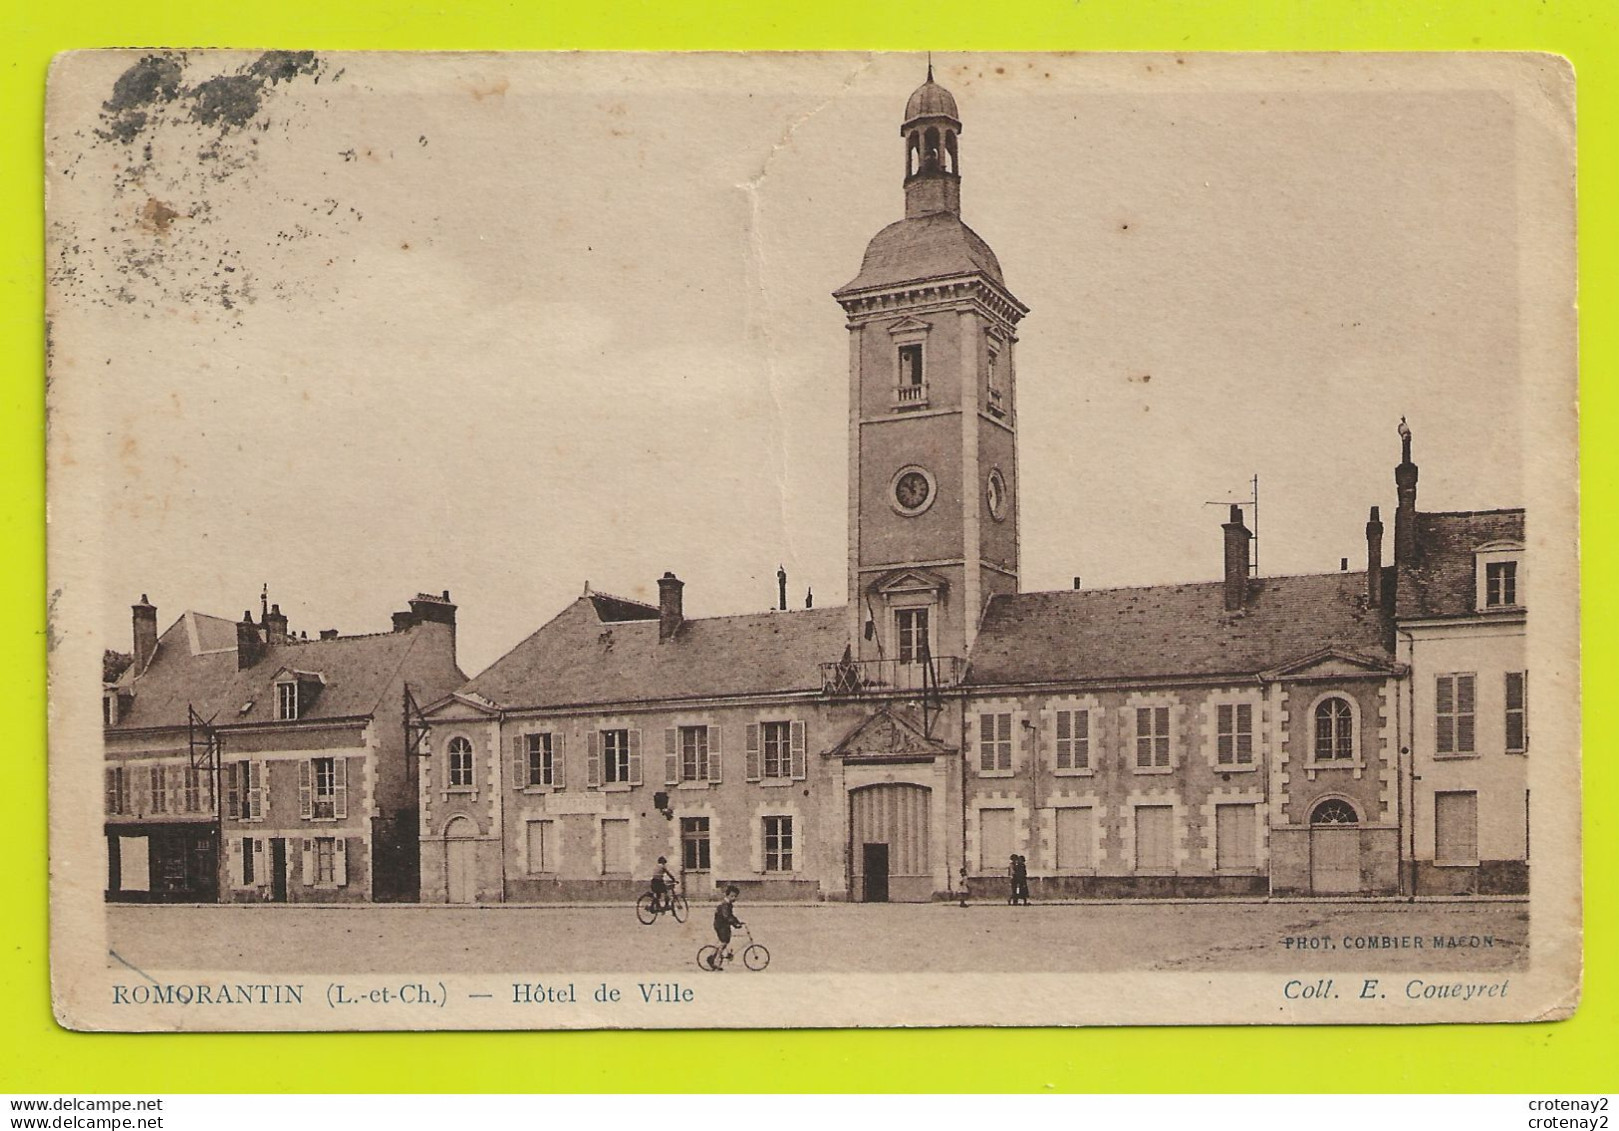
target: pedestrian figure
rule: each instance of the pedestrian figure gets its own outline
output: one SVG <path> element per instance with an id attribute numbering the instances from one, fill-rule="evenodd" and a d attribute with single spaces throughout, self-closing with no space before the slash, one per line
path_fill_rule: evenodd
<path id="1" fill-rule="evenodd" d="M 1024 856 L 1017 854 L 1012 854 L 1011 861 L 1012 895 L 1011 902 L 1015 905 L 1019 904 L 1027 906 L 1029 902 L 1029 891 L 1026 860 Z"/>
<path id="2" fill-rule="evenodd" d="M 722 900 L 716 907 L 713 924 L 718 941 L 718 949 L 710 968 L 722 972 L 724 961 L 732 957 L 729 948 L 733 928 L 746 926 L 734 913 L 735 902 L 739 895 L 739 889 L 734 885 L 729 885 L 725 888 Z"/>
<path id="3" fill-rule="evenodd" d="M 963 908 L 967 908 L 970 891 L 967 870 L 964 866 L 959 870 L 960 882 L 960 901 L 959 906 Z"/>

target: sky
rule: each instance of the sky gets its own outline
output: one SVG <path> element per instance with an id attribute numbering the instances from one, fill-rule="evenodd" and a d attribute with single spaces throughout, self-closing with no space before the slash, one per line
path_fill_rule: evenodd
<path id="1" fill-rule="evenodd" d="M 53 75 L 48 133 L 54 451 L 95 467 L 97 530 L 52 531 L 97 547 L 97 627 L 108 647 L 129 648 L 129 604 L 147 593 L 165 627 L 186 608 L 237 618 L 267 587 L 297 630 L 382 631 L 412 593 L 449 589 L 459 606 L 460 664 L 475 675 L 590 587 L 650 601 L 665 569 L 683 577 L 688 616 L 768 609 L 783 564 L 795 603 L 842 604 L 846 563 L 847 335 L 832 291 L 855 276 L 868 238 L 903 214 L 901 112 L 925 65 L 918 56 L 278 56 L 196 53 L 157 58 L 120 52 L 73 57 Z M 1016 377 L 1024 589 L 1152 584 L 1218 577 L 1225 507 L 1260 476 L 1260 569 L 1267 575 L 1363 567 L 1367 507 L 1391 522 L 1400 417 L 1414 430 L 1423 510 L 1525 504 L 1523 239 L 1533 122 L 1500 83 L 1434 58 L 937 55 L 936 75 L 960 103 L 963 218 L 997 251 L 1010 289 L 1032 310 L 1020 326 Z"/>

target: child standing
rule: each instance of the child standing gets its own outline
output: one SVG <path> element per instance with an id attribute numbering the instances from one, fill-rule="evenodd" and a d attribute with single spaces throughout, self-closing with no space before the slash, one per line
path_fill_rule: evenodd
<path id="1" fill-rule="evenodd" d="M 729 947 L 733 928 L 746 925 L 736 917 L 734 910 L 735 902 L 739 895 L 739 889 L 734 885 L 728 885 L 724 890 L 723 897 L 715 911 L 713 925 L 719 944 L 718 951 L 710 967 L 717 971 L 722 971 L 725 960 L 731 957 Z"/>

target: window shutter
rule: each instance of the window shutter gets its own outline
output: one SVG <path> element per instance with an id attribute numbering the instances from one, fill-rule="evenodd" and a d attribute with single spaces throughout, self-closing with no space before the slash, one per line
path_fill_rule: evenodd
<path id="1" fill-rule="evenodd" d="M 263 887 L 270 883 L 270 877 L 268 871 L 269 862 L 266 851 L 267 841 L 262 838 L 249 838 L 254 856 L 254 886 Z"/>
<path id="2" fill-rule="evenodd" d="M 251 816 L 256 819 L 267 816 L 271 810 L 272 796 L 266 780 L 267 764 L 261 760 L 250 762 L 250 769 L 252 788 L 250 792 Z"/>
<path id="3" fill-rule="evenodd" d="M 334 865 L 334 873 L 336 885 L 343 886 L 347 885 L 347 838 L 340 837 L 335 840 Z"/>
<path id="4" fill-rule="evenodd" d="M 299 784 L 300 814 L 302 819 L 309 820 L 312 816 L 312 760 L 304 759 L 299 764 L 300 775 Z"/>
<path id="5" fill-rule="evenodd" d="M 344 819 L 347 815 L 347 758 L 339 757 L 335 759 L 335 777 L 334 814 L 337 819 Z"/>
<path id="6" fill-rule="evenodd" d="M 599 732 L 592 730 L 587 736 L 587 788 L 598 788 L 600 784 L 600 758 L 601 736 Z"/>
<path id="7" fill-rule="evenodd" d="M 746 742 L 745 773 L 746 781 L 755 782 L 761 780 L 761 772 L 760 727 L 758 723 L 746 725 Z"/>
<path id="8" fill-rule="evenodd" d="M 642 783 L 642 764 L 641 731 L 637 728 L 633 728 L 628 731 L 629 784 L 638 786 Z"/>
<path id="9" fill-rule="evenodd" d="M 233 837 L 229 842 L 229 860 L 231 883 L 232 888 L 241 888 L 245 885 L 243 862 L 243 851 L 244 845 L 242 839 Z"/>
<path id="10" fill-rule="evenodd" d="M 301 854 L 301 865 L 302 881 L 305 886 L 311 886 L 314 882 L 314 862 L 313 839 L 307 838 L 300 838 Z"/>
<path id="11" fill-rule="evenodd" d="M 166 774 L 167 807 L 169 812 L 178 813 L 184 811 L 184 800 L 185 766 L 171 766 Z"/>
<path id="12" fill-rule="evenodd" d="M 708 780 L 713 783 L 719 783 L 722 779 L 721 727 L 714 725 L 708 727 Z"/>
<path id="13" fill-rule="evenodd" d="M 791 777 L 795 780 L 803 780 L 807 777 L 806 754 L 806 736 L 804 721 L 794 720 L 790 725 L 791 757 Z"/>
<path id="14" fill-rule="evenodd" d="M 567 779 L 565 757 L 565 735 L 560 732 L 553 732 L 551 737 L 552 749 L 552 779 L 549 784 L 556 790 L 561 790 L 566 788 Z"/>
<path id="15" fill-rule="evenodd" d="M 109 768 L 105 770 L 106 812 L 110 814 L 118 813 L 115 769 Z"/>
<path id="16" fill-rule="evenodd" d="M 679 778 L 678 751 L 678 733 L 675 727 L 666 728 L 665 735 L 665 783 L 671 785 L 678 784 Z"/>
<path id="17" fill-rule="evenodd" d="M 527 735 L 514 735 L 512 741 L 512 780 L 514 789 L 521 789 L 534 783 L 530 779 L 527 754 Z"/>

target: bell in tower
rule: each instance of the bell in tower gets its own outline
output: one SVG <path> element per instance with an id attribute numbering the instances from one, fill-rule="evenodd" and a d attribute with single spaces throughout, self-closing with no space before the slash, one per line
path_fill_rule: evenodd
<path id="1" fill-rule="evenodd" d="M 846 314 L 850 336 L 850 640 L 859 659 L 911 664 L 919 657 L 966 657 L 984 606 L 995 594 L 1017 592 L 1019 568 L 1014 333 L 1027 308 L 1009 291 L 994 251 L 960 218 L 960 118 L 955 97 L 935 80 L 930 64 L 925 81 L 908 99 L 900 129 L 904 150 L 905 217 L 887 226 L 868 243 L 858 276 L 834 293 Z"/>

